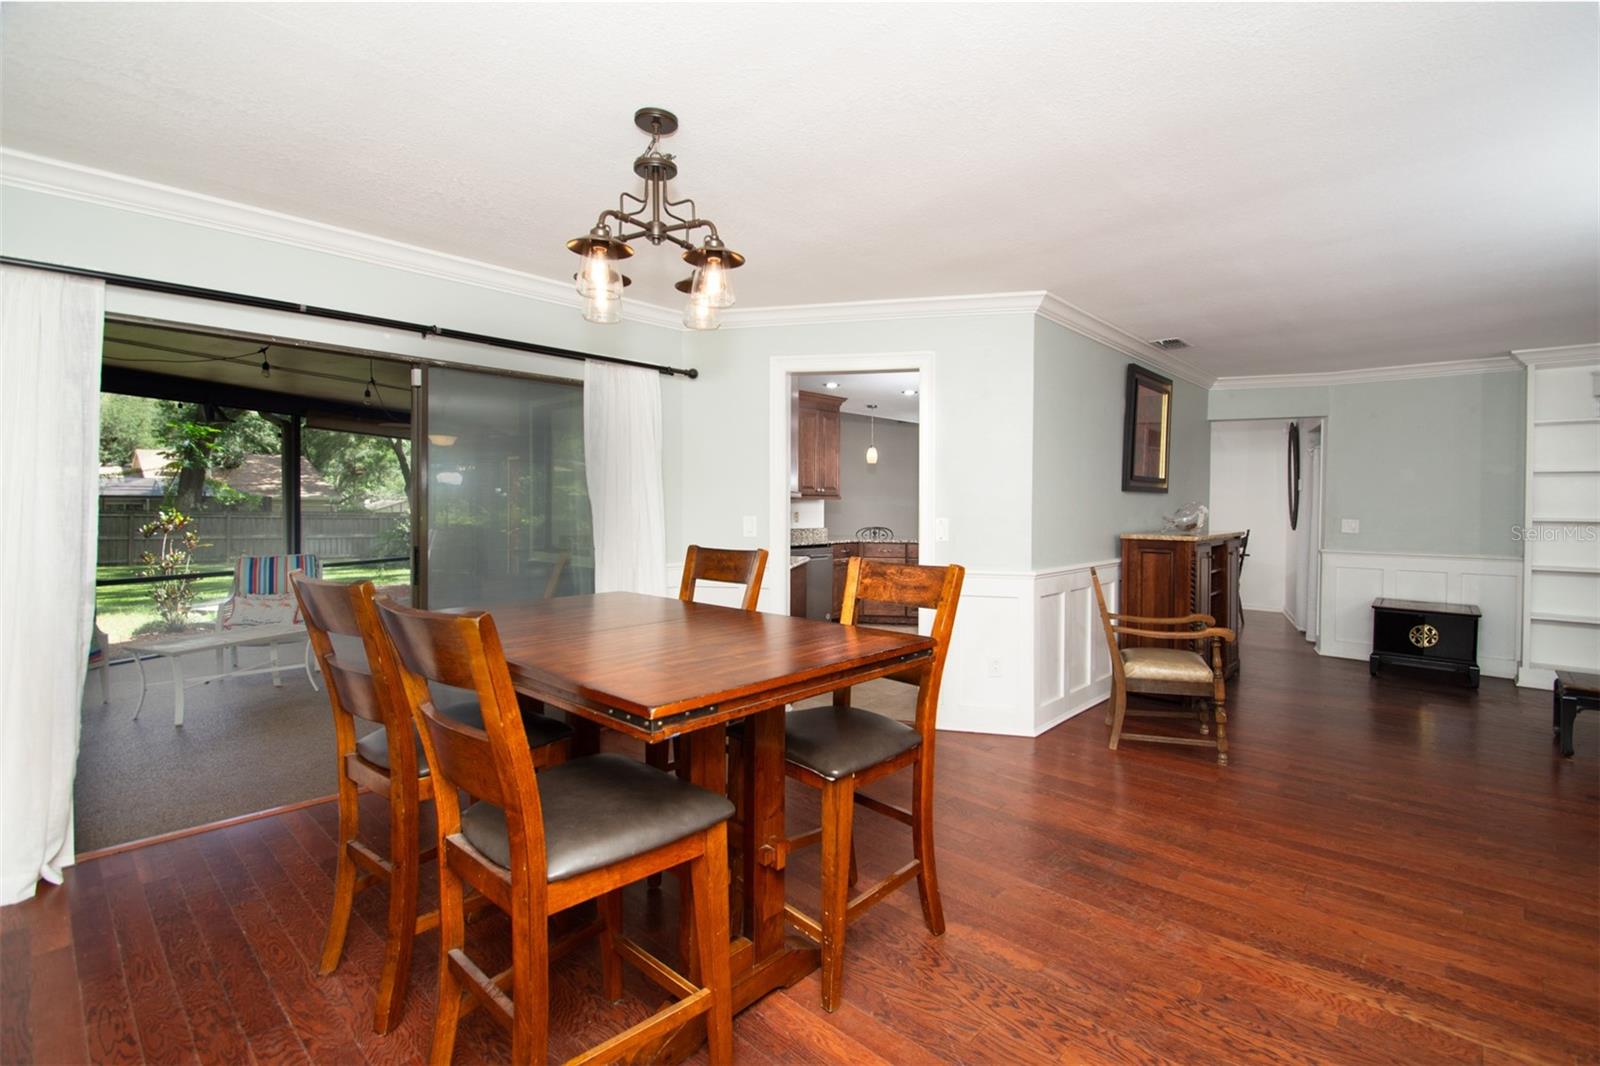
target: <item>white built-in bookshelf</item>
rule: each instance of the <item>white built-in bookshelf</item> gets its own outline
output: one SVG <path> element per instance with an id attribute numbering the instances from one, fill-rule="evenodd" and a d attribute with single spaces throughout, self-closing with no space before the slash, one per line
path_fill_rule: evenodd
<path id="1" fill-rule="evenodd" d="M 1515 353 L 1528 366 L 1522 662 L 1518 683 L 1547 688 L 1553 681 L 1552 671 L 1561 667 L 1600 672 L 1600 396 L 1600 346 Z"/>

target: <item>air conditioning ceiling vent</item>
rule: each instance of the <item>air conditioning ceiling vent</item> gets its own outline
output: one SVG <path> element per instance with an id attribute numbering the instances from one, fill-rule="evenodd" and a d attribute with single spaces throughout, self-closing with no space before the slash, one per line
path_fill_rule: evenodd
<path id="1" fill-rule="evenodd" d="M 1179 350 L 1188 348 L 1189 344 L 1185 341 L 1179 338 L 1170 338 L 1152 341 L 1151 344 L 1156 347 L 1165 350 Z"/>

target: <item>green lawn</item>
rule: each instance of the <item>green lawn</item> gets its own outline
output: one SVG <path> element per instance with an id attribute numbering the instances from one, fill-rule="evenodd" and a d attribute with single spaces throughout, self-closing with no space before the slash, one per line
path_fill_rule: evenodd
<path id="1" fill-rule="evenodd" d="M 151 586 L 146 583 L 96 587 L 97 622 L 114 643 L 130 639 L 140 628 L 157 622 L 158 614 L 151 598 Z M 325 576 L 340 581 L 373 580 L 377 585 L 399 583 L 409 580 L 409 568 L 403 563 L 342 567 L 327 571 Z M 232 586 L 232 575 L 195 580 L 195 605 L 214 604 L 228 596 Z M 97 579 L 136 576 L 142 568 L 135 565 L 97 567 Z M 191 617 L 196 623 L 214 618 L 213 610 L 207 608 L 196 611 Z"/>

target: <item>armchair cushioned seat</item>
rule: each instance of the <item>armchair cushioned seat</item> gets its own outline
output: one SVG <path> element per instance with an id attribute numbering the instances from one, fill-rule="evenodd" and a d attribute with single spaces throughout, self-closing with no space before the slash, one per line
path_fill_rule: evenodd
<path id="1" fill-rule="evenodd" d="M 731 817 L 735 809 L 727 799 L 621 755 L 603 753 L 539 770 L 537 780 L 545 834 L 548 881 L 556 882 L 616 863 L 704 830 Z M 468 841 L 493 862 L 509 867 L 510 855 L 507 824 L 501 807 L 481 801 L 462 812 L 461 830 Z"/>
<path id="2" fill-rule="evenodd" d="M 1213 679 L 1212 668 L 1201 655 L 1192 651 L 1176 648 L 1137 647 L 1121 650 L 1125 674 L 1130 681 L 1181 682 L 1210 683 Z"/>
<path id="3" fill-rule="evenodd" d="M 537 701 L 518 696 L 522 706 L 524 726 L 530 747 L 537 748 L 569 738 L 572 734 L 571 728 L 564 722 L 539 713 Z M 483 728 L 481 709 L 476 697 L 463 690 L 439 686 L 435 692 L 435 698 L 442 714 L 458 722 L 479 729 Z M 387 732 L 379 727 L 356 741 L 356 752 L 362 760 L 384 769 L 390 769 Z M 429 772 L 424 751 L 418 739 L 418 772 L 424 776 Z"/>
<path id="4" fill-rule="evenodd" d="M 785 716 L 786 760 L 811 770 L 827 780 L 838 780 L 882 763 L 918 746 L 922 740 L 914 728 L 879 714 L 857 708 L 825 706 L 795 711 Z"/>

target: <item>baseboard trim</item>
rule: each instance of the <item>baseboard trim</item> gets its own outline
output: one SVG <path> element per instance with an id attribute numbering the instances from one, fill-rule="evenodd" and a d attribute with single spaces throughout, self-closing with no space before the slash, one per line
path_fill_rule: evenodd
<path id="1" fill-rule="evenodd" d="M 334 794 L 284 805 L 187 828 L 173 831 L 77 854 L 73 864 L 79 864 L 120 854 L 125 852 L 169 842 L 211 831 L 222 829 L 319 805 L 336 802 L 338 797 Z"/>

